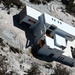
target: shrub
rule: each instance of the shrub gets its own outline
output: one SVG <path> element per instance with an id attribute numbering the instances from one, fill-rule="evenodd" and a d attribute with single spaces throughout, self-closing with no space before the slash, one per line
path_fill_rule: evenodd
<path id="1" fill-rule="evenodd" d="M 60 64 L 57 64 L 55 68 L 54 66 L 54 73 L 50 75 L 70 75 L 69 70 L 68 72 L 67 68 Z"/>
<path id="2" fill-rule="evenodd" d="M 28 1 L 35 4 L 39 4 L 38 5 L 42 3 L 44 4 L 42 5 L 48 4 L 46 3 L 54 0 L 30 0 Z"/>
<path id="3" fill-rule="evenodd" d="M 41 1 L 39 0 L 30 0 L 28 1 L 35 4 L 39 4 L 37 5 L 41 4 Z"/>
<path id="4" fill-rule="evenodd" d="M 45 0 L 48 2 L 53 1 L 51 0 Z"/>
<path id="5" fill-rule="evenodd" d="M 0 4 L 1 4 L 1 0 L 0 0 Z"/>
<path id="6" fill-rule="evenodd" d="M 15 5 L 19 8 L 24 5 L 23 4 L 20 0 L 2 0 L 3 4 L 8 8 L 14 5 Z"/>
<path id="7" fill-rule="evenodd" d="M 38 0 L 29 0 L 29 2 L 34 3 L 36 4 Z"/>
<path id="8" fill-rule="evenodd" d="M 5 47 L 5 43 L 4 45 L 3 40 L 4 39 L 0 38 L 0 46 Z"/>
<path id="9" fill-rule="evenodd" d="M 19 49 L 12 46 L 10 46 L 10 50 L 14 52 L 15 53 L 21 53 L 22 55 L 22 51 Z"/>
<path id="10" fill-rule="evenodd" d="M 6 58 L 6 56 L 4 56 L 0 55 L 0 75 L 5 75 L 5 74 L 7 71 L 7 63 L 5 62 Z"/>
<path id="11" fill-rule="evenodd" d="M 22 5 L 23 7 L 23 3 L 19 0 L 12 0 L 12 4 L 16 5 L 19 9 Z"/>
<path id="12" fill-rule="evenodd" d="M 67 0 L 61 0 L 62 3 L 66 5 L 70 4 L 69 3 L 69 1 Z"/>
<path id="13" fill-rule="evenodd" d="M 52 64 L 48 63 L 44 65 L 46 67 L 44 68 L 52 69 Z"/>
<path id="14" fill-rule="evenodd" d="M 34 65 L 36 64 L 34 63 L 31 68 L 32 69 L 28 70 L 28 74 L 26 75 L 40 75 L 40 71 L 38 65 Z"/>
<path id="15" fill-rule="evenodd" d="M 70 15 L 71 13 L 75 13 L 75 9 L 74 11 L 75 7 L 74 0 L 61 0 L 61 1 L 65 6 L 68 13 L 69 11 Z"/>
<path id="16" fill-rule="evenodd" d="M 0 75 L 13 75 L 13 72 L 12 71 L 9 73 L 4 74 L 2 70 L 0 70 Z"/>
<path id="17" fill-rule="evenodd" d="M 46 1 L 42 1 L 43 5 L 44 5 L 48 3 Z"/>
<path id="18" fill-rule="evenodd" d="M 0 43 L 4 41 L 2 40 L 4 39 L 0 38 Z"/>
<path id="19" fill-rule="evenodd" d="M 0 69 L 0 75 L 4 75 L 2 71 Z"/>

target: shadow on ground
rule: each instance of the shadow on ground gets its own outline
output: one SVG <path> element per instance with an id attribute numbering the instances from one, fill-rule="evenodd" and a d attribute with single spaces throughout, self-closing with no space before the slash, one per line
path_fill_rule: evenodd
<path id="1" fill-rule="evenodd" d="M 25 31 L 25 36 L 27 40 L 26 42 L 26 46 L 25 47 L 27 48 L 33 44 L 33 37 L 34 39 L 32 32 L 32 30 L 28 29 L 28 27 L 29 25 L 23 22 L 24 23 L 19 24 L 19 15 L 15 15 L 14 14 L 13 19 L 14 26 L 24 31 Z"/>

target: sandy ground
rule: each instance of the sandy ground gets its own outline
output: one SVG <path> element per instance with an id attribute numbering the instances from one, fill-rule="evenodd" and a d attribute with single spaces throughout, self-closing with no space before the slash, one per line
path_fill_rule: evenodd
<path id="1" fill-rule="evenodd" d="M 0 13 L 0 35 L 4 37 L 6 39 L 7 39 L 8 42 L 16 46 L 17 45 L 19 47 L 23 46 L 22 47 L 26 44 L 25 43 L 23 40 L 26 40 L 25 35 L 24 36 L 25 32 L 19 29 L 13 25 L 13 16 L 11 14 L 9 15 L 5 12 L 7 11 L 1 10 Z M 14 10 L 14 9 L 13 8 L 13 10 Z M 21 47 L 21 49 L 22 49 L 22 48 Z"/>

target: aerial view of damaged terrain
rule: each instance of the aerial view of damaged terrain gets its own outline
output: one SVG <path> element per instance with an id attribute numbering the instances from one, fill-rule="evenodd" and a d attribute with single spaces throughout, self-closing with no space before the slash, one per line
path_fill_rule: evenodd
<path id="1" fill-rule="evenodd" d="M 75 75 L 75 0 L 0 0 L 0 75 Z"/>

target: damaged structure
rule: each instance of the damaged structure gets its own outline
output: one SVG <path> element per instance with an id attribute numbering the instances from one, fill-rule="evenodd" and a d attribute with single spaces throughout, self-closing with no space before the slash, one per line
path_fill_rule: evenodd
<path id="1" fill-rule="evenodd" d="M 37 53 L 43 55 L 48 56 L 57 60 L 61 62 L 62 63 L 66 64 L 70 66 L 75 66 L 75 58 L 74 60 L 72 53 L 73 55 L 71 48 L 72 45 L 75 41 L 75 28 L 70 25 L 69 25 L 66 23 L 65 23 L 58 19 L 46 13 L 42 13 L 28 6 L 24 6 L 26 7 L 19 13 L 20 23 L 20 25 L 23 21 L 24 22 L 28 24 L 28 29 L 32 30 L 32 32 L 34 39 L 33 46 L 37 46 L 38 50 L 37 49 Z"/>

